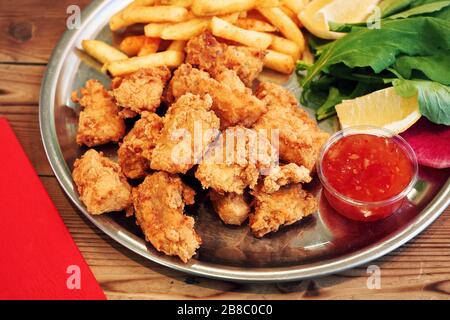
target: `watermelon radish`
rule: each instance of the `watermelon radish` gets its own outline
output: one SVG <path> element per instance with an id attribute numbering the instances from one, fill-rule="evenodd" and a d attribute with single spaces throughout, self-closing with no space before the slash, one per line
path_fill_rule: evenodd
<path id="1" fill-rule="evenodd" d="M 413 148 L 417 156 L 419 164 L 430 167 L 441 169 L 450 167 L 450 126 L 438 125 L 431 122 L 424 117 L 422 117 L 418 122 L 401 135 Z"/>

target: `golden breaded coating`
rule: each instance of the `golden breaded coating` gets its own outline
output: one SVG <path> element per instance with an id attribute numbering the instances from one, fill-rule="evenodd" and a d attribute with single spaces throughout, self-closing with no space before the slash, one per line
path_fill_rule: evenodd
<path id="1" fill-rule="evenodd" d="M 214 209 L 219 216 L 222 221 L 226 224 L 233 225 L 241 225 L 248 217 L 250 213 L 251 209 L 246 193 L 241 195 L 234 193 L 229 193 L 221 194 L 212 190 L 209 193 L 209 197 L 212 203 Z"/>
<path id="2" fill-rule="evenodd" d="M 146 175 L 150 167 L 150 163 L 153 150 L 154 149 L 159 138 L 163 123 L 162 119 L 154 113 L 147 112 L 143 112 L 140 120 L 137 121 L 131 131 L 124 137 L 123 141 L 118 150 L 118 162 L 121 167 L 123 172 L 128 178 L 135 179 L 143 177 Z"/>
<path id="3" fill-rule="evenodd" d="M 109 142 L 117 142 L 122 138 L 125 133 L 125 124 L 122 118 L 118 116 L 119 109 L 109 94 L 98 80 L 88 80 L 85 85 L 85 88 L 80 89 L 82 97 L 78 99 L 76 91 L 72 93 L 72 101 L 79 102 L 83 109 L 80 113 L 76 141 L 78 145 L 85 145 L 89 147 L 105 144 Z"/>
<path id="4" fill-rule="evenodd" d="M 164 118 L 164 125 L 160 136 L 152 155 L 151 168 L 155 170 L 162 170 L 171 173 L 185 173 L 196 164 L 200 162 L 209 145 L 219 135 L 220 120 L 211 110 L 212 100 L 210 96 L 206 95 L 202 97 L 188 93 L 182 96 L 173 104 L 169 108 Z"/>
<path id="5" fill-rule="evenodd" d="M 265 136 L 257 133 L 256 131 L 239 126 L 231 127 L 224 131 L 210 149 L 198 167 L 195 176 L 201 183 L 204 188 L 212 188 L 219 193 L 232 192 L 239 194 L 243 194 L 244 189 L 248 187 L 254 188 L 262 170 L 268 170 L 277 165 L 278 157 L 276 150 Z"/>
<path id="6" fill-rule="evenodd" d="M 251 87 L 253 82 L 262 70 L 264 62 L 265 51 L 247 47 L 235 46 L 226 45 L 217 41 L 210 31 L 206 30 L 200 35 L 191 39 L 187 44 L 186 49 L 187 55 L 186 62 L 200 69 L 209 73 L 214 77 L 225 69 L 233 70 L 246 86 Z"/>
<path id="7" fill-rule="evenodd" d="M 227 86 L 231 89 L 236 91 L 240 93 L 246 93 L 252 94 L 252 93 L 251 89 L 247 88 L 237 75 L 233 70 L 224 69 L 224 71 L 217 74 L 215 78 L 215 80 L 222 84 Z"/>
<path id="8" fill-rule="evenodd" d="M 250 214 L 249 224 L 253 234 L 257 237 L 262 237 L 268 233 L 275 232 L 283 225 L 289 225 L 294 223 L 311 214 L 317 210 L 317 201 L 313 195 L 302 189 L 301 184 L 292 184 L 284 187 L 273 193 L 265 193 L 258 189 L 251 192 L 254 197 L 255 211 Z"/>
<path id="9" fill-rule="evenodd" d="M 275 84 L 269 83 L 261 83 L 257 89 L 256 96 L 267 104 L 269 111 L 262 116 L 258 120 L 253 127 L 258 130 L 264 129 L 269 130 L 277 129 L 279 133 L 279 147 L 280 159 L 286 162 L 304 166 L 309 170 L 313 170 L 321 149 L 330 135 L 319 128 L 314 120 L 309 117 L 307 113 L 298 106 L 296 99 L 289 91 Z"/>
<path id="10" fill-rule="evenodd" d="M 168 97 L 175 99 L 189 92 L 194 94 L 198 94 L 202 96 L 208 94 L 212 97 L 213 101 L 212 109 L 220 119 L 222 129 L 239 124 L 249 128 L 259 117 L 268 110 L 264 103 L 251 94 L 250 90 L 241 90 L 242 84 L 238 83 L 239 79 L 236 77 L 230 77 L 230 72 L 235 72 L 224 69 L 225 75 L 218 74 L 216 78 L 227 77 L 228 81 L 222 83 L 210 77 L 207 73 L 194 68 L 188 64 L 184 64 L 176 70 L 168 88 Z M 235 82 L 232 87 L 229 86 L 231 81 Z"/>
<path id="11" fill-rule="evenodd" d="M 141 113 L 145 111 L 155 112 L 161 103 L 161 99 L 165 86 L 170 78 L 171 74 L 170 70 L 165 66 L 160 67 L 144 68 L 125 76 L 118 80 L 114 80 L 113 85 L 114 89 L 112 91 L 118 105 L 135 113 Z M 133 113 L 124 113 L 125 116 L 129 117 Z"/>
<path id="12" fill-rule="evenodd" d="M 293 183 L 309 183 L 312 179 L 310 175 L 310 170 L 309 170 L 303 166 L 299 166 L 291 162 L 290 164 L 278 166 L 271 170 L 271 172 L 264 178 L 263 183 L 261 190 L 266 193 L 272 193 L 279 190 L 283 186 Z"/>
<path id="13" fill-rule="evenodd" d="M 194 204 L 195 191 L 185 185 L 177 175 L 173 175 L 163 172 L 157 172 L 146 177 L 143 183 L 133 190 L 133 200 L 137 222 L 143 231 L 146 239 L 159 251 L 171 256 L 176 255 L 185 263 L 194 255 L 201 243 L 201 239 L 194 229 L 194 219 L 183 214 L 185 204 Z"/>
<path id="14" fill-rule="evenodd" d="M 95 215 L 107 212 L 126 210 L 130 209 L 132 203 L 131 192 L 131 188 L 121 170 L 120 166 L 106 157 L 102 154 L 91 148 L 79 159 L 75 161 L 72 175 L 74 182 L 77 187 L 80 199 L 85 205 L 89 213 Z"/>

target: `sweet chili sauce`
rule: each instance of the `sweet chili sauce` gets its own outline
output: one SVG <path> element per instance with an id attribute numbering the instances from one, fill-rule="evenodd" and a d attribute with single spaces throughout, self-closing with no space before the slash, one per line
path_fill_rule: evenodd
<path id="1" fill-rule="evenodd" d="M 319 174 L 324 185 L 324 192 L 328 201 L 338 212 L 351 219 L 363 221 L 373 221 L 387 217 L 399 208 L 406 194 L 405 190 L 411 186 L 411 182 L 415 177 L 417 168 L 413 158 L 408 152 L 413 150 L 406 149 L 401 143 L 406 143 L 395 138 L 362 133 L 347 135 L 343 135 L 329 146 L 323 154 L 320 163 L 320 170 Z"/>

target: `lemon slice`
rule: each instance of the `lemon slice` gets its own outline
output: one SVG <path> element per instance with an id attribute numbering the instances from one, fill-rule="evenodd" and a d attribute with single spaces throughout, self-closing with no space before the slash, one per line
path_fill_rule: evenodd
<path id="1" fill-rule="evenodd" d="M 346 100 L 335 107 L 342 128 L 344 129 L 350 126 L 364 125 L 368 125 L 386 128 L 398 134 L 406 130 L 419 120 L 421 116 L 417 97 L 403 98 L 397 95 L 394 88 L 390 87 L 361 97 L 350 100 Z"/>
<path id="2" fill-rule="evenodd" d="M 298 16 L 301 22 L 309 32 L 320 38 L 327 39 L 338 39 L 346 34 L 329 31 L 328 21 L 339 23 L 356 23 L 365 21 L 373 11 L 375 7 L 381 0 L 312 0 Z"/>

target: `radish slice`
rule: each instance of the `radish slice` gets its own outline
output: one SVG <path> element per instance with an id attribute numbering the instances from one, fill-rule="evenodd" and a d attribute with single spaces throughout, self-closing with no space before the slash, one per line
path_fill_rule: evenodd
<path id="1" fill-rule="evenodd" d="M 431 122 L 424 117 L 422 117 L 418 122 L 401 135 L 413 148 L 417 156 L 419 164 L 430 167 L 441 169 L 450 167 L 450 126 L 438 125 Z"/>

